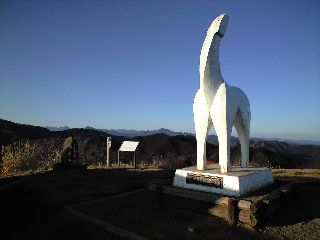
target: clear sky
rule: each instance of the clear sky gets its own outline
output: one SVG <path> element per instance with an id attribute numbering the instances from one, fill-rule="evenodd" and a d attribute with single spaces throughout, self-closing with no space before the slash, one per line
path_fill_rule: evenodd
<path id="1" fill-rule="evenodd" d="M 228 13 L 230 17 L 227 31 L 221 43 L 220 59 L 223 76 L 227 84 L 237 86 L 245 91 L 250 101 L 252 114 L 251 136 L 320 140 L 320 1 L 253 1 L 175 0 L 141 1 L 137 0 L 103 1 L 57 1 L 35 0 L 31 1 L 0 0 L 0 117 L 15 122 L 46 126 L 57 126 L 84 127 L 88 125 L 96 128 L 157 129 L 162 127 L 178 131 L 194 132 L 192 106 L 194 96 L 199 87 L 199 55 L 206 32 L 213 19 L 221 13 Z"/>

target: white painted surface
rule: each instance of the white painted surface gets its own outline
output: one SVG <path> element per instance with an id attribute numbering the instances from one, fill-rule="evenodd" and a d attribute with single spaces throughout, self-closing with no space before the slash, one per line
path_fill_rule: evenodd
<path id="1" fill-rule="evenodd" d="M 130 151 L 134 152 L 136 149 L 139 143 L 140 142 L 132 141 L 124 141 L 121 146 L 119 150 L 120 151 Z"/>
<path id="2" fill-rule="evenodd" d="M 229 86 L 222 77 L 219 60 L 219 50 L 221 39 L 225 33 L 229 18 L 226 14 L 222 14 L 215 19 L 209 28 L 201 50 L 199 72 L 200 70 L 200 87 L 194 99 L 193 109 L 197 143 L 197 167 L 192 167 L 176 170 L 173 186 L 178 187 L 221 194 L 230 196 L 239 197 L 273 183 L 273 177 L 271 169 L 265 168 L 248 168 L 249 164 L 249 144 L 250 124 L 251 114 L 249 101 L 245 93 L 236 87 Z M 208 170 L 206 155 L 206 142 L 209 130 L 213 125 L 218 136 L 219 146 L 219 165 L 210 166 Z M 223 178 L 223 188 L 212 187 L 201 184 L 194 184 L 186 183 L 186 177 L 188 173 L 198 174 Z M 230 156 L 231 134 L 233 124 L 238 132 L 241 145 L 241 167 L 231 167 Z"/>
<path id="3" fill-rule="evenodd" d="M 177 169 L 175 175 L 173 185 L 177 187 L 195 190 L 208 192 L 220 194 L 229 196 L 238 197 L 242 196 L 256 190 L 273 183 L 273 177 L 271 169 L 265 168 L 247 168 L 233 167 L 231 172 L 224 174 L 220 173 L 218 169 L 214 169 L 205 171 L 199 171 L 194 167 L 190 167 L 192 168 Z M 190 184 L 186 183 L 186 179 L 187 173 L 191 173 L 223 178 L 223 188 L 218 188 L 195 184 Z"/>
<path id="4" fill-rule="evenodd" d="M 230 154 L 231 134 L 233 124 L 238 132 L 241 145 L 241 167 L 249 167 L 249 144 L 250 124 L 251 114 L 249 101 L 244 92 L 238 88 L 230 86 L 224 82 L 220 69 L 219 56 L 219 49 L 221 39 L 225 33 L 229 18 L 227 14 L 222 14 L 215 19 L 209 28 L 201 50 L 199 72 L 200 70 L 200 87 L 194 99 L 193 109 L 197 143 L 197 166 L 198 170 L 207 170 L 206 147 L 206 142 L 209 130 L 214 125 L 218 138 L 219 144 L 219 163 L 221 167 L 221 172 L 231 172 Z"/>

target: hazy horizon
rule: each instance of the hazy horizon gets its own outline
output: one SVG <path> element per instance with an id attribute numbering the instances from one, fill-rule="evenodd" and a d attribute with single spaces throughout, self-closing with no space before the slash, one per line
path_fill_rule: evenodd
<path id="1" fill-rule="evenodd" d="M 192 105 L 195 94 L 199 87 L 199 55 L 206 32 L 213 19 L 221 13 L 228 13 L 230 17 L 228 28 L 221 44 L 220 59 L 223 77 L 228 84 L 239 87 L 246 93 L 250 101 L 252 114 L 251 137 L 320 140 L 320 30 L 318 26 L 320 19 L 320 1 L 314 1 L 127 1 L 13 1 L 0 1 L 0 118 L 20 123 L 44 126 L 93 127 L 103 129 L 135 129 L 150 130 L 163 128 L 183 132 L 194 132 Z"/>

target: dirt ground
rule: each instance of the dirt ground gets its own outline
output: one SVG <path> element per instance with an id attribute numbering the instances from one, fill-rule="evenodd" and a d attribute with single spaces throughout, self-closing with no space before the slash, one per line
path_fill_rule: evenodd
<path id="1" fill-rule="evenodd" d="M 121 239 L 121 238 L 97 226 L 73 216 L 66 211 L 66 206 L 128 192 L 145 188 L 148 182 L 174 176 L 174 172 L 167 170 L 90 169 L 86 171 L 46 172 L 33 175 L 13 178 L 0 179 L 0 210 L 1 216 L 0 239 Z M 150 238 L 169 239 L 309 239 L 320 239 L 320 225 L 319 194 L 320 170 L 274 170 L 275 178 L 294 181 L 304 182 L 299 189 L 298 200 L 295 204 L 284 209 L 283 213 L 276 216 L 271 224 L 262 229 L 254 230 L 238 227 L 233 228 L 218 219 L 211 219 L 214 223 L 209 231 L 199 234 L 187 232 L 186 228 L 191 224 L 207 220 L 202 217 L 185 213 L 172 209 L 156 209 L 151 205 L 147 205 L 145 201 L 137 201 L 146 198 L 142 195 L 138 198 L 128 198 L 122 202 L 111 201 L 109 211 L 104 213 L 97 208 L 95 213 L 101 216 L 116 216 L 116 223 L 130 229 L 139 230 Z M 121 212 L 125 212 L 129 209 L 133 212 L 133 218 L 121 219 Z M 151 219 L 149 224 L 142 227 L 137 225 L 139 218 Z M 157 229 L 147 229 L 152 227 L 151 221 L 156 222 Z M 151 214 L 155 210 L 156 216 Z M 159 231 L 163 225 L 163 232 Z"/>
<path id="2" fill-rule="evenodd" d="M 258 230 L 264 235 L 272 236 L 277 239 L 320 239 L 320 169 L 300 169 L 296 170 L 290 169 L 283 170 L 277 169 L 279 170 L 273 170 L 274 176 L 278 179 L 300 182 L 297 192 L 297 198 L 294 204 L 287 206 L 282 212 L 275 215 L 272 222 L 265 228 Z"/>
<path id="3" fill-rule="evenodd" d="M 88 204 L 74 208 L 74 209 L 94 218 L 132 232 L 148 239 L 160 240 L 173 239 L 183 239 L 187 240 L 206 239 L 238 239 L 242 240 L 251 239 L 266 239 L 259 233 L 238 227 L 233 227 L 222 221 L 218 218 L 210 217 L 200 214 L 196 214 L 191 212 L 165 206 L 158 206 L 148 202 L 148 191 L 136 192 L 124 197 L 120 197 L 116 199 L 105 200 L 94 204 Z M 188 227 L 196 226 L 197 225 L 206 225 L 203 231 L 195 233 L 188 231 Z"/>
<path id="4" fill-rule="evenodd" d="M 152 171 L 116 170 L 98 170 L 55 172 L 48 172 L 31 176 L 27 176 L 17 179 L 11 179 L 18 182 L 7 187 L 4 184 L 0 185 L 0 202 L 1 224 L 0 239 L 118 239 L 116 236 L 76 218 L 67 213 L 64 207 L 69 205 L 126 192 L 145 187 L 147 182 L 173 175 L 171 171 Z M 0 182 L 4 181 L 9 185 L 9 179 L 1 179 Z"/>

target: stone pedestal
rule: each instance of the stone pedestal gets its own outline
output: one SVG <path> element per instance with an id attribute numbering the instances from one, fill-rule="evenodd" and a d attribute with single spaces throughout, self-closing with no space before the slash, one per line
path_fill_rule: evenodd
<path id="1" fill-rule="evenodd" d="M 176 170 L 173 185 L 176 187 L 214 193 L 228 196 L 239 197 L 247 194 L 251 192 L 273 183 L 273 177 L 271 169 L 267 168 L 250 168 L 232 167 L 231 172 L 227 173 L 221 173 L 219 164 L 215 164 L 214 166 L 209 166 L 212 168 L 205 171 L 197 170 L 196 166 Z"/>

